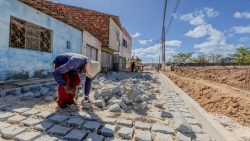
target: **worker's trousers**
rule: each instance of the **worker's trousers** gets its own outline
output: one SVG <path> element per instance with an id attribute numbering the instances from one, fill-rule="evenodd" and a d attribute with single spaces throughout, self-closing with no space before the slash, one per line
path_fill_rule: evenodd
<path id="1" fill-rule="evenodd" d="M 58 86 L 58 97 L 57 102 L 58 106 L 61 106 L 67 104 L 73 104 L 74 102 L 75 93 L 67 93 L 64 88 L 63 86 Z M 69 73 L 63 74 L 63 78 L 66 83 L 66 85 L 72 87 L 74 91 L 76 91 L 76 87 L 80 84 L 80 79 L 79 74 L 75 73 L 67 72 Z M 60 65 L 55 64 L 55 69 L 59 67 Z"/>

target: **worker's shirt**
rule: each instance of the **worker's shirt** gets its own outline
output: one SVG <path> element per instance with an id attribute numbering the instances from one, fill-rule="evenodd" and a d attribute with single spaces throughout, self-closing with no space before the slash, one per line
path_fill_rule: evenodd
<path id="1" fill-rule="evenodd" d="M 66 84 L 65 80 L 63 78 L 62 74 L 69 73 L 82 73 L 83 69 L 83 66 L 87 63 L 88 59 L 87 57 L 80 54 L 70 53 L 66 53 L 60 55 L 55 58 L 54 63 L 55 64 L 59 65 L 60 67 L 57 68 L 52 74 L 55 79 L 59 85 L 60 86 L 65 86 Z M 90 92 L 91 87 L 92 79 L 86 77 L 85 88 L 85 95 L 88 95 Z"/>

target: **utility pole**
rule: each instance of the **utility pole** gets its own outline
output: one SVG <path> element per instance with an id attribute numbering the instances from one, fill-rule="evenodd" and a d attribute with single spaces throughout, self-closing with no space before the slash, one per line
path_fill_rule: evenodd
<path id="1" fill-rule="evenodd" d="M 164 9 L 163 17 L 162 32 L 161 43 L 162 41 L 162 70 L 165 70 L 165 51 L 166 45 L 165 30 L 166 32 L 165 28 L 166 14 L 167 4 L 167 0 L 165 0 Z"/>

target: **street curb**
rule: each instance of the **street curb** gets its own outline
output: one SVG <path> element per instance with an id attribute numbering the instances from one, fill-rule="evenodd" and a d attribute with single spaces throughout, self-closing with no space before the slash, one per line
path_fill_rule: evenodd
<path id="1" fill-rule="evenodd" d="M 174 83 L 165 75 L 161 72 L 159 73 L 162 75 L 163 75 L 175 91 L 179 93 L 180 97 L 183 99 L 185 103 L 188 107 L 190 111 L 197 120 L 201 123 L 202 127 L 202 129 L 208 133 L 212 139 L 214 139 L 218 141 L 235 141 L 239 140 L 237 139 L 228 131 L 218 122 L 212 119 L 212 118 L 204 109 L 200 107 L 200 105 L 189 96 L 181 89 Z"/>

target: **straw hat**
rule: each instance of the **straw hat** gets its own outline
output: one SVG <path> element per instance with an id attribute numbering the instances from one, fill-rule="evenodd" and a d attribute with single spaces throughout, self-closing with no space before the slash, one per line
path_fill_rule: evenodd
<path id="1" fill-rule="evenodd" d="M 96 61 L 90 60 L 89 59 L 86 65 L 86 76 L 89 78 L 93 78 L 96 74 L 100 72 L 101 68 L 100 63 Z"/>

